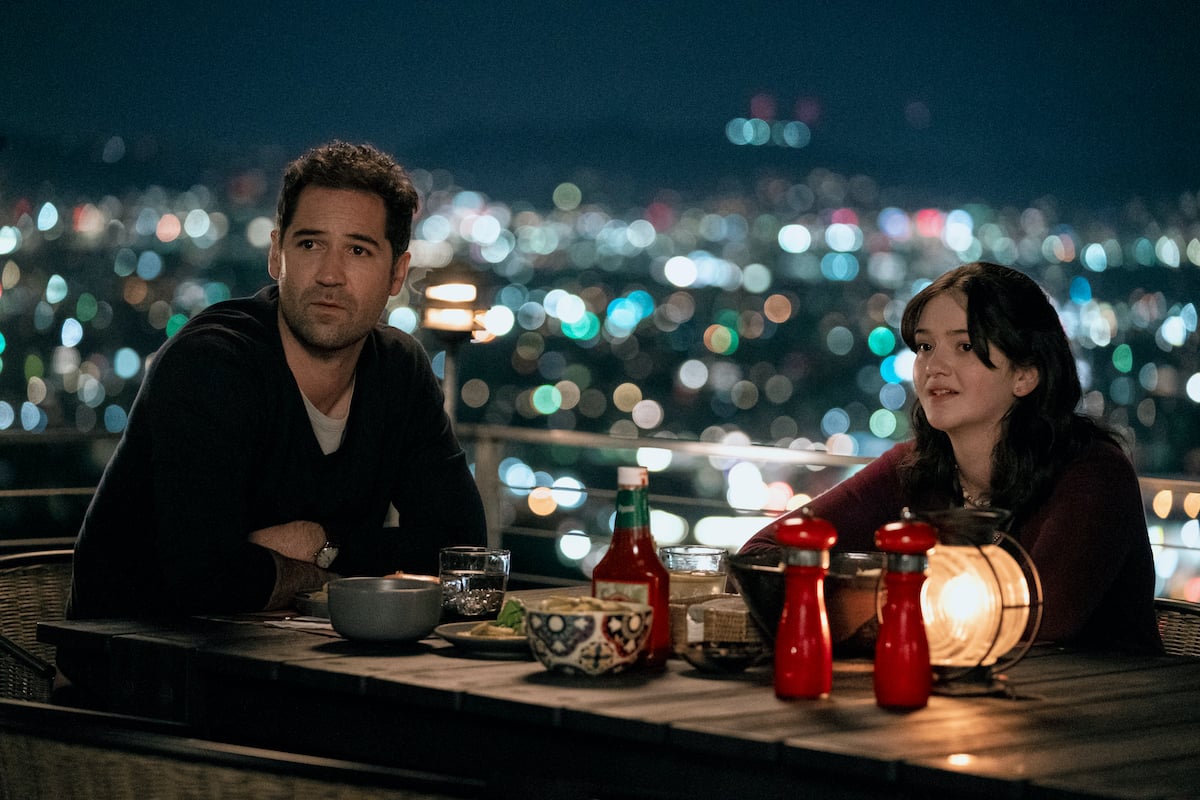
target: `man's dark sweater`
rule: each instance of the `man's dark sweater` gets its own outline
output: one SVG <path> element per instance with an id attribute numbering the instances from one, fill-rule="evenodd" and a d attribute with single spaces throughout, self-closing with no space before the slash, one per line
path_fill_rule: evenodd
<path id="1" fill-rule="evenodd" d="M 276 575 L 272 553 L 246 539 L 252 531 L 301 519 L 320 523 L 341 549 L 331 569 L 341 575 L 436 571 L 438 548 L 454 544 L 482 544 L 486 534 L 482 505 L 463 453 L 444 412 L 441 391 L 421 345 L 402 331 L 380 325 L 367 337 L 357 366 L 353 398 L 341 448 L 326 456 L 317 442 L 302 396 L 286 362 L 277 325 L 278 290 L 272 285 L 252 297 L 219 303 L 201 312 L 156 353 L 133 407 L 125 433 L 104 474 L 79 534 L 69 618 L 237 612 L 261 609 L 271 595 Z M 399 510 L 399 528 L 383 528 L 389 502 Z"/>

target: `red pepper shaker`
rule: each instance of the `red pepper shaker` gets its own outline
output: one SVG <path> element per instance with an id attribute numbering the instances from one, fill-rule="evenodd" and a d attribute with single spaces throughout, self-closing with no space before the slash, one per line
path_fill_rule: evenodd
<path id="1" fill-rule="evenodd" d="M 785 600 L 776 635 L 774 662 L 774 683 L 776 696 L 783 699 L 818 698 L 829 694 L 832 684 L 832 644 L 824 597 L 824 578 L 829 565 L 829 549 L 837 542 L 837 534 L 831 522 L 813 516 L 806 507 L 799 515 L 783 519 L 775 524 L 776 539 L 783 549 L 785 569 Z"/>
<path id="2" fill-rule="evenodd" d="M 885 575 L 886 597 L 876 645 L 874 669 L 874 689 L 878 706 L 888 709 L 911 710 L 927 706 L 932 686 L 930 652 L 921 607 L 921 592 L 928 566 L 928 552 L 937 542 L 936 530 L 929 524 L 916 520 L 906 508 L 902 520 L 885 525 L 877 530 L 875 536 L 876 546 L 888 555 Z"/>

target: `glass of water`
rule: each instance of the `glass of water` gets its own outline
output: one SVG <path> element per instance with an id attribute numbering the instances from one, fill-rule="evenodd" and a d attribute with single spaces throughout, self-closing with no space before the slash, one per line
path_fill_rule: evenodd
<path id="1" fill-rule="evenodd" d="M 455 546 L 441 549 L 439 557 L 440 573 L 443 595 L 443 621 L 481 619 L 496 616 L 500 611 L 508 580 L 510 561 L 510 550 L 471 546 Z"/>
<path id="2" fill-rule="evenodd" d="M 721 594 L 725 588 L 727 568 L 726 559 L 727 552 L 723 549 L 696 545 L 663 546 L 658 553 L 669 573 L 670 581 L 669 594 L 671 601 L 699 595 Z"/>

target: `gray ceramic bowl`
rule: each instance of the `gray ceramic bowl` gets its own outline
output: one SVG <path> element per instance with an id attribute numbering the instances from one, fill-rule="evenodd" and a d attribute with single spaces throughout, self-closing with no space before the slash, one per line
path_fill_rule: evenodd
<path id="1" fill-rule="evenodd" d="M 441 584 L 426 579 L 395 577 L 352 577 L 332 580 L 328 587 L 328 600 L 330 620 L 335 631 L 348 639 L 400 642 L 418 640 L 430 634 L 439 621 L 441 610 Z"/>

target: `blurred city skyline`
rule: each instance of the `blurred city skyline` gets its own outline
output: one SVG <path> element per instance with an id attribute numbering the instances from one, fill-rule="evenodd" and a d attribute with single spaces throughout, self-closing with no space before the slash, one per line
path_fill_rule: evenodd
<path id="1" fill-rule="evenodd" d="M 1084 369 L 1089 410 L 1136 434 L 1140 470 L 1195 473 L 1200 412 L 1195 299 L 1200 293 L 1195 46 L 1186 3 L 1150 3 L 1096 13 L 1059 3 L 987 5 L 969 14 L 951 3 L 889 4 L 611 4 L 599 9 L 413 4 L 409 13 L 357 3 L 229 4 L 176 8 L 117 2 L 64 14 L 38 7 L 2 11 L 14 44 L 0 53 L 5 114 L 0 120 L 0 428 L 119 430 L 149 355 L 183 320 L 211 302 L 265 285 L 265 246 L 280 168 L 304 148 L 335 136 L 378 143 L 411 168 L 424 198 L 413 249 L 417 265 L 469 260 L 490 285 L 485 301 L 512 313 L 510 333 L 495 344 L 462 352 L 466 419 L 692 437 L 724 435 L 873 454 L 905 434 L 904 348 L 895 337 L 897 308 L 929 277 L 972 257 L 1012 263 L 1041 281 L 1058 304 Z M 416 316 L 396 311 L 394 323 L 413 331 Z M 445 354 L 425 336 L 437 369 Z"/>
<path id="2" fill-rule="evenodd" d="M 739 192 L 728 188 L 697 201 L 668 192 L 643 207 L 612 206 L 577 184 L 560 182 L 549 203 L 483 194 L 445 171 L 413 170 L 424 208 L 415 225 L 409 288 L 389 306 L 388 322 L 422 337 L 440 374 L 445 345 L 417 327 L 422 273 L 459 261 L 474 270 L 497 342 L 463 350 L 460 414 L 466 420 L 708 440 L 755 441 L 871 456 L 906 435 L 910 353 L 898 339 L 899 311 L 924 282 L 958 263 L 981 258 L 1014 265 L 1040 281 L 1054 300 L 1077 353 L 1089 411 L 1134 435 L 1138 467 L 1153 473 L 1194 471 L 1200 406 L 1196 292 L 1200 263 L 1200 227 L 1194 195 L 1154 209 L 1133 201 L 1117 210 L 1067 211 L 1046 200 L 1024 207 L 972 203 L 959 206 L 895 205 L 870 177 L 817 169 L 795 180 L 765 174 Z M 120 431 L 147 361 L 165 338 L 206 305 L 265 286 L 265 255 L 273 220 L 274 186 L 261 169 L 228 167 L 181 191 L 157 186 L 93 195 L 77 188 L 19 187 L 0 211 L 0 429 Z"/>

